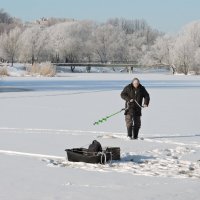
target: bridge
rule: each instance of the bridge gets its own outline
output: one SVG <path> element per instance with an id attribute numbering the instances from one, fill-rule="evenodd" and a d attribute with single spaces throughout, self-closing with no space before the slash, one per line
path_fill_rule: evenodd
<path id="1" fill-rule="evenodd" d="M 167 67 L 171 68 L 171 66 L 166 64 L 162 64 L 148 65 L 140 65 L 136 63 L 132 62 L 128 63 L 109 63 L 91 62 L 81 62 L 79 63 L 51 63 L 55 66 L 70 67 L 72 72 L 74 72 L 76 66 L 77 67 L 86 67 L 86 71 L 89 73 L 91 69 L 91 67 L 109 67 L 113 68 L 115 67 L 119 67 L 123 68 L 124 67 L 129 73 L 133 73 L 133 68 L 146 67 L 150 68 L 151 67 Z"/>
<path id="2" fill-rule="evenodd" d="M 118 67 L 122 67 L 127 68 L 127 71 L 132 70 L 133 70 L 133 67 L 139 67 L 142 65 L 139 65 L 131 63 L 90 63 L 92 62 L 86 63 L 82 62 L 80 63 L 51 63 L 55 66 L 70 67 L 72 72 L 74 72 L 76 66 L 77 67 L 86 67 L 87 72 L 90 72 L 92 66 L 93 67 L 112 67 L 110 68 Z"/>

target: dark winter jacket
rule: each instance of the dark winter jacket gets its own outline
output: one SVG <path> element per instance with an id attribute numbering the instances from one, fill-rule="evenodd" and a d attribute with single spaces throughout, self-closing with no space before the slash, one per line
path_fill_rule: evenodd
<path id="1" fill-rule="evenodd" d="M 139 88 L 135 88 L 132 83 L 125 87 L 121 93 L 121 98 L 125 100 L 126 102 L 125 107 L 128 108 L 126 113 L 129 114 L 133 114 L 139 116 L 141 116 L 141 107 L 139 105 L 143 106 L 142 105 L 143 101 L 144 98 L 144 104 L 149 105 L 150 97 L 144 86 L 143 87 L 140 83 L 138 87 Z M 138 106 L 135 101 L 131 102 L 130 102 L 131 99 L 136 100 L 139 104 Z"/>

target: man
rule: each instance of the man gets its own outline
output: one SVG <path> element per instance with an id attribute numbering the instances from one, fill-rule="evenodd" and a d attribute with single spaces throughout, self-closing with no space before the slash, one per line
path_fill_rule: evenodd
<path id="1" fill-rule="evenodd" d="M 141 126 L 141 108 L 144 107 L 148 107 L 150 99 L 150 97 L 144 86 L 141 85 L 139 80 L 138 78 L 134 78 L 131 84 L 130 84 L 125 87 L 121 93 L 121 98 L 125 100 L 126 101 L 125 108 L 126 108 L 125 113 L 125 119 L 127 128 L 128 136 L 131 139 L 137 139 L 138 137 L 139 130 Z M 144 103 L 142 107 L 142 105 L 144 99 Z M 134 126 L 133 124 L 134 122 Z"/>

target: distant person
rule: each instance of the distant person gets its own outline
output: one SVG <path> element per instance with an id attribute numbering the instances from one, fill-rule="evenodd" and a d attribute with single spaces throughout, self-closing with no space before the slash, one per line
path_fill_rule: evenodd
<path id="1" fill-rule="evenodd" d="M 141 126 L 141 115 L 142 115 L 141 111 L 142 107 L 148 107 L 150 99 L 149 93 L 146 91 L 145 87 L 141 85 L 139 80 L 138 78 L 134 78 L 132 82 L 133 83 L 131 83 L 125 87 L 121 93 L 121 98 L 125 100 L 126 101 L 125 106 L 126 110 L 125 111 L 125 118 L 127 129 L 128 137 L 131 139 L 138 139 L 139 130 Z M 143 99 L 144 100 L 144 104 L 143 101 Z"/>

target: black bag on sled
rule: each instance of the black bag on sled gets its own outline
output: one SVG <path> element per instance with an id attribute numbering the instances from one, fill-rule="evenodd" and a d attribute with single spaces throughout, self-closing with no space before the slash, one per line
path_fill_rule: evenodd
<path id="1" fill-rule="evenodd" d="M 88 152 L 95 152 L 93 153 L 98 152 L 102 152 L 102 147 L 100 143 L 96 140 L 95 139 L 92 143 L 92 144 L 89 145 Z"/>

